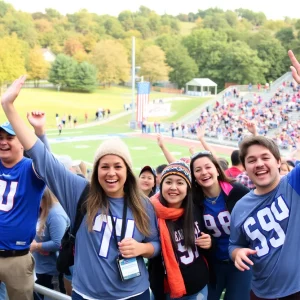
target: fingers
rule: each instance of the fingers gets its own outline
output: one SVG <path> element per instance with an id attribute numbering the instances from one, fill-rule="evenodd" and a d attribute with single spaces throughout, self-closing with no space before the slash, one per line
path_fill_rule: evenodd
<path id="1" fill-rule="evenodd" d="M 290 59 L 293 66 L 290 67 L 292 74 L 293 78 L 299 83 L 300 83 L 300 65 L 294 54 L 290 49 L 288 52 L 288 55 Z"/>

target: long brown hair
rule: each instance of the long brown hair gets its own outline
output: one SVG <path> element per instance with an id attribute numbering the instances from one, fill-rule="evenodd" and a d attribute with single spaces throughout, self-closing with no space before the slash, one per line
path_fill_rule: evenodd
<path id="1" fill-rule="evenodd" d="M 124 197 L 127 201 L 128 206 L 132 211 L 134 217 L 135 223 L 139 231 L 145 236 L 150 236 L 150 220 L 145 208 L 145 203 L 142 201 L 147 201 L 142 195 L 138 187 L 136 178 L 128 164 L 123 160 L 126 166 L 127 172 L 127 176 L 126 180 L 124 184 Z M 91 179 L 89 195 L 88 195 L 86 203 L 87 211 L 87 222 L 89 231 L 92 231 L 94 220 L 96 216 L 99 208 L 103 214 L 108 215 L 109 203 L 108 198 L 103 189 L 99 183 L 98 178 L 98 167 L 101 157 L 94 165 L 92 174 Z"/>
<path id="2" fill-rule="evenodd" d="M 58 202 L 57 198 L 54 195 L 49 189 L 50 188 L 46 188 L 42 197 L 41 203 L 40 207 L 41 207 L 40 211 L 39 222 L 39 226 L 37 232 L 38 236 L 41 236 L 45 228 L 46 221 L 50 210 L 53 206 L 54 204 Z"/>
<path id="3" fill-rule="evenodd" d="M 219 181 L 231 183 L 235 181 L 235 180 L 228 177 L 226 175 L 218 162 L 212 154 L 208 153 L 208 152 L 204 154 L 200 152 L 198 154 L 194 154 L 194 155 L 191 160 L 190 164 L 192 183 L 192 192 L 194 203 L 198 203 L 199 205 L 199 199 L 200 201 L 201 205 L 204 200 L 204 193 L 202 187 L 198 184 L 194 175 L 194 162 L 199 158 L 203 157 L 207 157 L 213 163 L 216 168 L 218 173 L 219 173 L 218 180 Z"/>

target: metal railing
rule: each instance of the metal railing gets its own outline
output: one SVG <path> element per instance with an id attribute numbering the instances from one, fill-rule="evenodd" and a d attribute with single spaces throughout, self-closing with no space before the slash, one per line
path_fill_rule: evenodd
<path id="1" fill-rule="evenodd" d="M 55 300 L 71 300 L 71 297 L 61 293 L 54 290 L 52 290 L 43 286 L 38 284 L 34 284 L 34 292 L 40 294 L 44 295 L 45 296 L 49 299 L 49 298 Z"/>

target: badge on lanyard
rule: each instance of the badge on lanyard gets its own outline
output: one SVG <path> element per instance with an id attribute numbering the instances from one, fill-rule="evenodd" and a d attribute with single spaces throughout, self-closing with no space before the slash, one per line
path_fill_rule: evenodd
<path id="1" fill-rule="evenodd" d="M 128 280 L 133 278 L 141 276 L 141 275 L 137 261 L 137 260 L 135 257 L 126 259 L 120 256 L 117 259 L 117 263 L 121 278 L 122 281 Z"/>
<path id="2" fill-rule="evenodd" d="M 130 258 L 125 258 L 120 255 L 119 255 L 116 261 L 120 275 L 122 281 L 128 280 L 137 277 L 141 276 L 141 274 L 136 257 Z M 124 203 L 122 221 L 121 235 L 120 239 L 123 240 L 125 236 L 127 220 L 127 202 L 124 198 Z M 118 243 L 116 233 L 116 222 L 113 217 L 111 211 L 109 210 L 110 215 L 111 217 L 113 230 L 114 238 L 116 244 L 117 250 L 118 248 Z"/>

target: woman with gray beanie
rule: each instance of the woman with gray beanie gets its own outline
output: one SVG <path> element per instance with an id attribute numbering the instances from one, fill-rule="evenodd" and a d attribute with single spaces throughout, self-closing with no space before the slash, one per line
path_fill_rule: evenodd
<path id="1" fill-rule="evenodd" d="M 150 258 L 160 253 L 160 245 L 155 214 L 152 204 L 141 195 L 132 168 L 132 160 L 127 146 L 121 139 L 112 139 L 102 142 L 95 154 L 89 192 L 85 202 L 87 211 L 76 235 L 75 248 L 75 262 L 74 266 L 72 299 L 104 299 L 108 300 L 125 299 L 146 300 L 150 299 L 148 273 L 142 257 Z M 86 179 L 70 172 L 49 152 L 19 116 L 13 104 L 25 80 L 24 76 L 20 77 L 10 87 L 2 97 L 2 106 L 15 131 L 18 138 L 33 161 L 35 170 L 58 199 L 71 220 L 71 229 L 74 225 L 77 205 L 81 195 L 88 183 Z"/>

